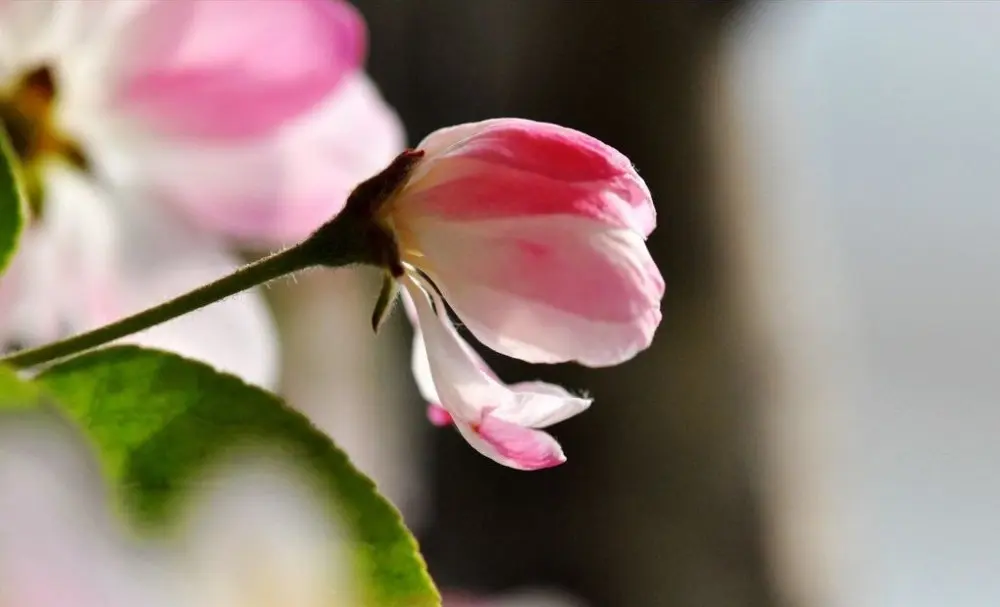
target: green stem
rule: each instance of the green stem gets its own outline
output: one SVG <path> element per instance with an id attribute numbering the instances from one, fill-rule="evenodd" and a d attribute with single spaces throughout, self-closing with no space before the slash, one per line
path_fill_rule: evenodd
<path id="1" fill-rule="evenodd" d="M 283 276 L 318 264 L 316 241 L 312 238 L 296 246 L 249 264 L 226 276 L 159 305 L 88 332 L 36 348 L 21 351 L 0 359 L 1 363 L 17 368 L 26 368 L 63 358 L 103 345 L 191 312 L 233 295 Z M 346 256 L 339 265 L 346 265 L 354 261 Z"/>

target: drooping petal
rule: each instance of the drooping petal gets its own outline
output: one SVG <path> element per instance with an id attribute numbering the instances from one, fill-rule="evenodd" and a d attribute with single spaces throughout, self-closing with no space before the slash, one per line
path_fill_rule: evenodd
<path id="1" fill-rule="evenodd" d="M 270 248 L 296 243 L 339 212 L 353 187 L 389 162 L 405 145 L 403 125 L 367 76 L 357 72 L 345 78 L 336 91 L 315 110 L 266 141 L 240 146 L 194 144 L 158 139 L 137 142 L 134 150 L 141 160 L 136 169 L 143 180 L 183 212 L 195 224 L 215 234 L 236 238 L 251 246 Z"/>
<path id="2" fill-rule="evenodd" d="M 561 447 L 555 439 L 546 432 L 521 426 L 487 415 L 480 424 L 473 425 L 455 420 L 455 426 L 472 446 L 488 457 L 503 465 L 520 470 L 539 470 L 556 466 L 566 462 L 566 458 Z"/>
<path id="3" fill-rule="evenodd" d="M 494 412 L 494 416 L 531 428 L 544 428 L 569 418 L 589 408 L 590 400 L 577 397 L 559 386 L 539 381 L 531 381 L 508 385 L 509 389 L 516 393 L 527 394 L 548 394 L 567 399 L 572 406 L 561 406 L 547 410 L 537 406 L 530 408 L 523 405 L 518 409 Z M 428 419 L 433 425 L 441 427 L 451 425 L 454 421 L 449 412 L 435 401 L 429 401 L 427 412 Z"/>
<path id="4" fill-rule="evenodd" d="M 543 428 L 557 423 L 584 411 L 591 403 L 590 399 L 576 396 L 559 386 L 541 381 L 526 381 L 504 386 L 513 393 L 526 396 L 525 398 L 512 400 L 509 406 L 498 408 L 492 412 L 495 417 L 530 428 Z M 429 421 L 436 426 L 450 425 L 453 420 L 447 409 L 442 408 L 431 370 L 428 350 L 421 332 L 416 307 L 409 292 L 404 290 L 402 294 L 403 305 L 414 328 L 414 339 L 412 357 L 413 373 L 419 392 L 429 403 L 427 413 Z M 453 334 L 469 361 L 483 374 L 493 382 L 503 385 L 503 383 L 477 352 L 452 329 Z M 550 395 L 553 399 L 532 399 L 531 395 Z"/>
<path id="5" fill-rule="evenodd" d="M 516 394 L 528 397 L 516 399 L 512 406 L 494 411 L 493 416 L 500 420 L 531 428 L 545 428 L 565 420 L 585 411 L 591 405 L 591 399 L 575 395 L 559 386 L 540 381 L 527 381 L 509 385 L 509 389 Z M 543 395 L 554 397 L 547 400 L 532 397 Z M 542 404 L 549 404 L 548 408 Z"/>
<path id="6" fill-rule="evenodd" d="M 498 352 L 530 362 L 547 363 L 574 361 L 591 366 L 603 366 L 621 363 L 648 347 L 661 318 L 660 304 L 664 291 L 664 283 L 639 234 L 626 229 L 609 229 L 586 219 L 567 217 L 542 217 L 467 223 L 420 220 L 409 225 L 419 244 L 421 269 L 431 275 L 464 324 L 481 341 Z"/>
<path id="7" fill-rule="evenodd" d="M 347 542 L 335 520 L 329 504 L 297 467 L 277 458 L 243 455 L 227 462 L 197 482 L 198 491 L 187 505 L 187 512 L 183 518 L 181 564 L 193 596 L 187 604 L 193 607 L 240 607 L 248 605 L 294 605 L 304 607 L 321 607 L 329 605 L 354 605 Z"/>
<path id="8" fill-rule="evenodd" d="M 411 367 L 416 385 L 421 396 L 433 407 L 437 407 L 440 401 L 431 372 L 427 349 L 421 332 L 417 314 L 417 310 L 409 290 L 403 289 L 400 294 L 403 307 L 414 331 L 411 359 Z M 437 420 L 443 420 L 444 416 L 440 412 L 428 410 L 428 414 L 433 424 Z"/>
<path id="9" fill-rule="evenodd" d="M 132 20 L 118 49 L 121 59 L 116 80 L 115 107 L 164 133 L 200 139 L 232 140 L 258 137 L 310 109 L 326 97 L 349 75 L 360 67 L 365 51 L 365 28 L 362 18 L 348 2 L 337 0 L 259 0 L 238 3 L 228 0 L 154 0 Z"/>
<path id="10" fill-rule="evenodd" d="M 432 424 L 439 427 L 449 426 L 453 423 L 453 419 L 446 409 L 440 405 L 440 401 L 431 372 L 427 349 L 420 331 L 415 307 L 408 292 L 404 290 L 400 295 L 414 331 L 411 352 L 411 367 L 415 383 L 420 394 L 428 404 L 426 413 L 428 420 Z"/>
<path id="11" fill-rule="evenodd" d="M 472 446 L 491 459 L 509 467 L 525 470 L 541 469 L 565 462 L 565 457 L 557 442 L 548 433 L 520 424 L 524 421 L 535 422 L 563 419 L 586 408 L 590 404 L 587 399 L 560 396 L 550 391 L 514 391 L 494 378 L 459 335 L 449 320 L 442 300 L 431 290 L 426 291 L 412 278 L 406 277 L 406 287 L 413 299 L 426 348 L 430 371 L 441 406 L 447 410 L 459 431 Z M 432 309 L 428 297 L 434 297 L 436 310 Z"/>
<path id="12" fill-rule="evenodd" d="M 626 157 L 611 147 L 584 133 L 552 124 L 509 118 L 462 125 L 436 131 L 417 146 L 427 152 L 425 164 L 415 176 L 401 213 L 418 214 L 450 221 L 473 221 L 550 216 L 569 216 L 589 219 L 610 227 L 631 229 L 646 237 L 655 228 L 656 216 L 649 190 Z"/>
<path id="13" fill-rule="evenodd" d="M 76 431 L 55 415 L 35 410 L 0 413 L 0 603 L 13 606 L 48 607 L 132 607 L 136 605 L 163 607 L 176 604 L 166 592 L 166 579 L 159 576 L 155 564 L 133 546 L 129 545 L 112 516 L 112 506 L 96 461 Z"/>

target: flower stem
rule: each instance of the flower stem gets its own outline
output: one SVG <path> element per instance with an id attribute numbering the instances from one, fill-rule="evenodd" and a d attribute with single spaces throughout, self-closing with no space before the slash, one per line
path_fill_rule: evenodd
<path id="1" fill-rule="evenodd" d="M 18 368 L 30 367 L 83 352 L 146 329 L 201 308 L 240 292 L 311 265 L 311 260 L 304 260 L 298 246 L 267 257 L 245 266 L 226 276 L 154 307 L 85 333 L 39 347 L 22 351 L 0 359 L 2 363 Z"/>
<path id="2" fill-rule="evenodd" d="M 224 277 L 154 307 L 85 333 L 35 348 L 25 350 L 0 358 L 0 363 L 16 368 L 26 368 L 68 357 L 130 335 L 199 309 L 238 293 L 292 273 L 314 266 L 338 267 L 366 261 L 364 251 L 358 247 L 357 231 L 349 223 L 334 219 L 302 243 L 249 264 Z"/>

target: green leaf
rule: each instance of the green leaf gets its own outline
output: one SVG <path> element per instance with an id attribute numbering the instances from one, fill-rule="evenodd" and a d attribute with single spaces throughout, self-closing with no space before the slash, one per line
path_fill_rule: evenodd
<path id="1" fill-rule="evenodd" d="M 0 127 L 0 275 L 4 271 L 15 253 L 21 232 L 24 226 L 27 207 L 20 176 L 20 165 L 5 131 Z"/>
<path id="2" fill-rule="evenodd" d="M 163 352 L 120 346 L 87 353 L 51 368 L 40 375 L 39 382 L 65 406 L 72 417 L 81 422 L 101 451 L 106 470 L 120 480 L 130 511 L 135 511 L 141 522 L 155 526 L 169 523 L 182 496 L 186 478 L 227 447 L 250 440 L 265 440 L 303 458 L 326 482 L 362 548 L 357 560 L 365 577 L 366 605 L 417 607 L 441 604 L 413 538 L 395 508 L 377 493 L 374 483 L 353 467 L 345 454 L 305 418 L 272 395 L 201 363 Z"/>
<path id="3" fill-rule="evenodd" d="M 8 410 L 18 408 L 31 408 L 41 403 L 43 398 L 42 391 L 37 386 L 19 378 L 15 371 L 3 365 L 0 365 L 0 410 Z"/>

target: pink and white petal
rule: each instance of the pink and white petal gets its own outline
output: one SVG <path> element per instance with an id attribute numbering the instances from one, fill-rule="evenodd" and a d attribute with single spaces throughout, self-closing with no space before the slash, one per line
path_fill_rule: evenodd
<path id="1" fill-rule="evenodd" d="M 45 214 L 39 222 L 39 229 L 47 232 L 47 238 L 57 242 L 65 273 L 91 277 L 113 272 L 113 266 L 121 247 L 121 234 L 124 228 L 121 217 L 115 212 L 115 202 L 101 186 L 74 168 L 56 160 L 47 164 L 43 168 L 45 192 Z"/>
<path id="2" fill-rule="evenodd" d="M 420 174 L 414 176 L 404 212 L 427 215 L 450 221 L 476 221 L 494 219 L 564 215 L 589 219 L 615 228 L 629 228 L 646 237 L 655 228 L 656 216 L 649 189 L 624 155 L 589 135 L 560 126 L 520 119 L 495 119 L 441 130 L 426 138 L 420 147 L 428 153 Z"/>
<path id="3" fill-rule="evenodd" d="M 233 2 L 225 0 L 155 0 L 131 22 L 118 50 L 121 58 L 115 84 L 114 107 L 153 125 L 164 134 L 207 140 L 242 140 L 262 135 L 310 110 L 339 86 L 346 76 L 361 68 L 366 46 L 366 32 L 362 16 L 347 2 L 340 0 L 257 0 L 253 2 Z"/>
<path id="4" fill-rule="evenodd" d="M 110 215 L 114 202 L 81 175 L 55 163 L 45 168 L 46 201 L 45 216 L 28 230 L 10 270 L 0 280 L 0 342 L 21 347 L 35 346 L 82 332 L 162 302 L 238 268 L 239 262 L 212 244 L 171 224 L 167 219 L 147 210 L 140 223 L 126 211 Z M 259 292 L 237 295 L 207 308 L 147 330 L 123 341 L 165 349 L 202 360 L 267 388 L 274 385 L 277 373 L 276 337 L 272 319 Z"/>
<path id="5" fill-rule="evenodd" d="M 401 289 L 400 294 L 400 299 L 406 316 L 415 332 L 419 332 L 419 321 L 416 306 L 409 291 L 406 289 Z"/>
<path id="6" fill-rule="evenodd" d="M 440 400 L 433 379 L 431 372 L 426 345 L 424 339 L 419 330 L 415 330 L 412 349 L 411 365 L 414 378 L 419 394 L 429 403 L 438 403 Z"/>
<path id="7" fill-rule="evenodd" d="M 445 427 L 452 424 L 453 420 L 449 412 L 439 404 L 440 400 L 431 373 L 427 349 L 419 327 L 416 308 L 408 291 L 404 289 L 400 295 L 404 309 L 414 331 L 411 358 L 411 367 L 415 383 L 421 396 L 428 402 L 426 413 L 428 420 L 433 425 L 439 427 Z"/>
<path id="8" fill-rule="evenodd" d="M 401 293 L 401 298 L 405 312 L 414 330 L 414 347 L 413 368 L 418 386 L 427 401 L 437 402 L 436 393 L 431 375 L 427 350 L 420 331 L 420 325 L 416 307 L 412 296 L 408 290 L 404 289 Z M 465 354 L 479 370 L 493 380 L 499 382 L 501 381 L 473 347 L 456 333 L 456 337 Z"/>
<path id="9" fill-rule="evenodd" d="M 494 417 L 532 428 L 544 428 L 579 414 L 589 407 L 591 400 L 575 396 L 558 386 L 538 381 L 509 385 L 512 391 L 522 394 L 545 394 L 558 396 L 560 400 L 551 400 L 549 408 L 538 406 L 538 401 L 519 401 L 517 403 L 533 402 L 534 407 L 530 410 L 516 409 L 492 412 Z M 453 424 L 454 420 L 445 408 L 432 401 L 427 408 L 427 418 L 434 426 L 443 427 Z"/>
<path id="10" fill-rule="evenodd" d="M 425 187 L 426 182 L 425 177 L 427 173 L 435 164 L 432 160 L 445 155 L 449 151 L 482 128 L 482 122 L 466 123 L 437 129 L 424 138 L 415 148 L 425 153 L 425 160 L 415 168 L 410 180 L 411 191 L 415 191 Z"/>
<path id="11" fill-rule="evenodd" d="M 192 596 L 184 605 L 222 607 L 245 605 L 293 605 L 306 607 L 326 605 L 353 605 L 353 583 L 347 539 L 328 499 L 303 470 L 282 458 L 266 452 L 252 452 L 232 456 L 198 479 L 197 490 L 187 504 L 182 519 L 179 561 Z"/>
<path id="12" fill-rule="evenodd" d="M 423 398 L 429 403 L 428 416 L 431 422 L 437 425 L 447 425 L 450 421 L 450 416 L 438 405 L 440 401 L 431 372 L 427 349 L 419 325 L 416 308 L 409 290 L 403 289 L 400 294 L 403 307 L 414 331 L 411 358 L 411 368 L 418 391 Z M 422 292 L 415 296 L 424 297 Z M 444 421 L 446 416 L 448 417 L 448 421 Z"/>
<path id="13" fill-rule="evenodd" d="M 528 381 L 506 386 L 502 382 L 477 352 L 451 327 L 449 331 L 467 358 L 476 369 L 494 383 L 503 386 L 516 396 L 492 411 L 492 416 L 527 427 L 537 428 L 546 427 L 585 411 L 593 401 L 576 396 L 559 386 L 540 381 Z M 428 350 L 420 331 L 416 308 L 409 292 L 403 291 L 403 304 L 415 330 L 412 362 L 414 376 L 420 393 L 429 403 L 427 414 L 432 424 L 439 426 L 450 425 L 453 420 L 447 409 L 441 406 L 431 370 Z"/>
<path id="14" fill-rule="evenodd" d="M 137 169 L 141 179 L 164 195 L 200 228 L 242 241 L 252 247 L 271 248 L 295 243 L 340 212 L 353 186 L 383 168 L 405 145 L 405 133 L 397 114 L 387 105 L 370 79 L 361 72 L 346 77 L 339 89 L 310 114 L 281 131 L 276 137 L 245 146 L 195 145 L 160 140 L 132 141 L 141 160 Z"/>
<path id="15" fill-rule="evenodd" d="M 515 400 L 512 406 L 494 411 L 493 416 L 502 420 L 531 428 L 545 428 L 570 418 L 588 409 L 593 399 L 577 396 L 557 385 L 539 381 L 528 381 L 510 385 L 509 387 L 514 393 L 524 396 Z"/>
<path id="16" fill-rule="evenodd" d="M 481 370 L 474 360 L 470 358 L 459 337 L 448 319 L 432 309 L 429 296 L 415 279 L 407 276 L 402 279 L 417 312 L 421 336 L 425 345 L 427 368 L 440 403 L 455 418 L 471 423 L 479 423 L 485 410 L 500 405 L 506 396 L 493 380 Z"/>
<path id="17" fill-rule="evenodd" d="M 55 415 L 36 410 L 0 414 L 0 601 L 5 605 L 40 607 L 129 607 L 136 605 L 163 606 L 170 605 L 155 567 L 133 546 L 128 545 L 122 532 L 115 523 L 107 488 L 100 474 L 97 462 L 77 431 Z"/>
<path id="18" fill-rule="evenodd" d="M 629 359 L 648 346 L 661 319 L 660 304 L 664 291 L 663 281 L 640 235 L 627 229 L 609 230 L 589 220 L 569 217 L 540 218 L 457 223 L 423 220 L 412 227 L 424 255 L 421 266 L 432 276 L 464 324 L 480 341 L 498 352 L 529 362 L 548 363 L 575 361 L 591 366 L 615 365 Z"/>
<path id="19" fill-rule="evenodd" d="M 46 199 L 45 215 L 26 229 L 12 264 L 0 279 L 0 341 L 29 347 L 66 337 L 68 333 L 84 331 L 99 326 L 115 306 L 114 294 L 117 283 L 115 264 L 117 258 L 119 225 L 116 217 L 110 212 L 107 197 L 84 177 L 61 164 L 51 164 L 44 167 Z"/>
<path id="20" fill-rule="evenodd" d="M 5 78 L 17 77 L 19 72 L 36 67 L 41 63 L 51 63 L 54 58 L 59 58 L 68 52 L 75 50 L 81 33 L 80 10 L 82 6 L 79 0 L 60 1 L 56 0 L 0 0 L 0 56 L 2 60 L 1 74 Z M 103 5 L 103 1 L 99 0 L 94 4 Z"/>
<path id="21" fill-rule="evenodd" d="M 119 42 L 135 14 L 141 12 L 150 0 L 0 0 L 0 76 L 6 83 L 43 64 L 54 71 L 57 78 L 61 102 L 56 106 L 56 121 L 62 129 L 77 136 L 79 126 L 85 134 L 107 120 L 108 79 L 115 65 L 122 58 Z"/>
<path id="22" fill-rule="evenodd" d="M 26 230 L 22 236 L 19 248 L 10 265 L 0 279 L 0 349 L 7 351 L 33 347 L 62 338 L 67 327 L 67 316 L 71 311 L 71 293 L 63 289 L 64 280 L 69 277 L 64 275 L 56 241 L 34 226 Z M 91 293 L 89 289 L 81 294 L 89 299 Z"/>
<path id="23" fill-rule="evenodd" d="M 51 32 L 55 14 L 60 4 L 54 0 L 43 0 L 36 2 L 27 2 L 12 0 L 2 0 L 0 4 L 0 45 L 3 69 L 2 74 L 5 79 L 15 76 L 16 72 L 33 59 L 48 55 L 52 40 Z"/>
<path id="24" fill-rule="evenodd" d="M 466 440 L 477 450 L 484 455 L 502 465 L 516 469 L 528 471 L 539 470 L 556 466 L 566 462 L 566 458 L 561 447 L 553 437 L 544 431 L 525 427 L 505 421 L 488 414 L 480 424 L 473 425 L 460 421 L 455 421 L 455 426 Z"/>
<path id="25" fill-rule="evenodd" d="M 458 334 L 448 318 L 443 301 L 431 291 L 437 310 L 432 309 L 428 296 L 421 293 L 423 288 L 413 278 L 405 277 L 406 286 L 413 298 L 426 344 L 431 374 L 441 400 L 440 404 L 451 416 L 457 428 L 472 446 L 488 457 L 513 468 L 532 470 L 562 463 L 565 459 L 557 442 L 544 432 L 518 425 L 518 421 L 532 417 L 543 419 L 576 407 L 575 399 L 533 392 L 515 392 L 494 378 L 483 367 L 481 359 L 470 355 L 470 348 Z"/>

